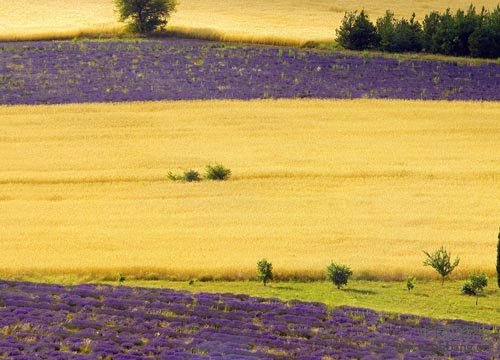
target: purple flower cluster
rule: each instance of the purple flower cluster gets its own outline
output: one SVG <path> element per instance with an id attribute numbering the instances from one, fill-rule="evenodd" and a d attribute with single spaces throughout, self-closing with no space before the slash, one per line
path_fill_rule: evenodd
<path id="1" fill-rule="evenodd" d="M 471 66 L 439 61 L 400 60 L 381 57 L 362 57 L 324 51 L 266 46 L 227 45 L 222 43 L 175 39 L 152 41 L 68 42 L 0 43 L 0 104 L 38 104 L 156 100 L 203 99 L 316 98 L 386 98 L 405 99 L 500 100 L 500 65 L 493 63 Z"/>
<path id="2" fill-rule="evenodd" d="M 0 281 L 0 358 L 27 359 L 39 358 L 62 359 L 136 359 L 151 358 L 178 359 L 195 358 L 286 359 L 292 358 L 307 359 L 393 358 L 420 359 L 442 357 L 486 359 L 498 359 L 500 339 L 500 328 L 489 325 L 460 321 L 440 321 L 408 315 L 387 314 L 359 308 L 341 307 L 329 310 L 323 304 L 294 301 L 286 303 L 279 300 L 229 294 L 188 293 L 165 289 L 155 289 L 85 285 L 66 287 L 55 285 Z"/>

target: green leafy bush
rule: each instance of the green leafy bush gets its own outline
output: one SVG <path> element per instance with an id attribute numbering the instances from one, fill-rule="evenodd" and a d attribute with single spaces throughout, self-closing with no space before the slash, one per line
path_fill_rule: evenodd
<path id="1" fill-rule="evenodd" d="M 406 282 L 406 287 L 408 291 L 410 291 L 414 289 L 416 280 L 415 277 L 407 277 Z"/>
<path id="2" fill-rule="evenodd" d="M 124 281 L 125 283 L 126 277 L 122 274 L 121 273 L 118 275 L 118 279 L 117 279 L 120 284 L 122 284 Z"/>
<path id="3" fill-rule="evenodd" d="M 185 171 L 181 179 L 187 182 L 196 182 L 201 180 L 201 178 L 199 172 L 195 170 L 190 169 L 190 170 Z"/>
<path id="4" fill-rule="evenodd" d="M 273 268 L 272 263 L 269 262 L 265 259 L 261 259 L 261 260 L 257 262 L 257 275 L 259 280 L 263 282 L 264 286 L 266 286 L 267 282 L 268 282 L 273 279 Z"/>
<path id="5" fill-rule="evenodd" d="M 464 294 L 473 296 L 472 295 L 476 296 L 476 292 L 474 288 L 470 282 L 467 282 L 463 284 L 461 291 Z"/>
<path id="6" fill-rule="evenodd" d="M 182 175 L 175 174 L 170 171 L 167 174 L 167 178 L 172 181 L 179 181 L 183 179 Z"/>
<path id="7" fill-rule="evenodd" d="M 478 303 L 478 297 L 484 292 L 484 288 L 488 286 L 488 277 L 484 274 L 474 274 L 470 276 L 470 280 L 463 285 L 461 292 L 464 294 L 472 296 L 476 296 L 476 307 Z"/>
<path id="8" fill-rule="evenodd" d="M 185 172 L 181 175 L 173 173 L 170 170 L 167 174 L 167 178 L 172 181 L 179 181 L 192 182 L 201 181 L 201 178 L 199 172 L 195 170 L 191 169 L 185 171 L 183 171 Z"/>
<path id="9" fill-rule="evenodd" d="M 227 168 L 220 164 L 216 164 L 214 165 L 207 165 L 206 168 L 206 172 L 205 177 L 208 179 L 213 180 L 217 180 L 221 181 L 226 180 L 230 177 L 231 173 L 231 170 Z"/>
<path id="10" fill-rule="evenodd" d="M 211 180 L 220 180 L 218 181 L 226 180 L 231 176 L 231 170 L 226 168 L 220 164 L 215 165 L 207 165 L 206 168 L 205 178 Z M 177 181 L 194 182 L 201 181 L 202 179 L 198 171 L 191 169 L 184 171 L 183 175 L 173 173 L 170 170 L 167 174 L 167 178 L 172 181 Z"/>
<path id="11" fill-rule="evenodd" d="M 428 257 L 424 262 L 424 266 L 430 266 L 438 272 L 442 279 L 442 285 L 444 282 L 445 277 L 449 275 L 458 265 L 461 260 L 457 257 L 453 263 L 451 261 L 451 254 L 443 246 L 431 254 L 425 251 L 424 250 L 424 254 Z"/>
<path id="12" fill-rule="evenodd" d="M 163 29 L 166 25 L 169 17 L 175 10 L 177 4 L 177 0 L 115 0 L 115 5 L 117 8 L 119 16 L 119 20 L 122 22 L 128 22 L 128 27 L 130 31 L 143 34 L 147 34 L 159 29 Z"/>
<path id="13" fill-rule="evenodd" d="M 351 270 L 347 265 L 336 264 L 332 262 L 327 268 L 327 279 L 333 282 L 333 283 L 339 290 L 343 286 L 347 284 L 349 278 L 352 274 Z"/>

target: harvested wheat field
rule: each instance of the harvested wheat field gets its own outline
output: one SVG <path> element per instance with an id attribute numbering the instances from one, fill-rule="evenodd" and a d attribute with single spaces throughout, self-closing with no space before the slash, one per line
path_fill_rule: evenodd
<path id="1" fill-rule="evenodd" d="M 277 276 L 323 277 L 324 267 L 332 260 L 350 264 L 358 277 L 373 275 L 383 278 L 397 278 L 409 274 L 433 277 L 431 270 L 423 267 L 423 250 L 432 250 L 443 245 L 462 259 L 456 276 L 477 268 L 493 274 L 500 193 L 499 104 L 484 102 L 438 102 L 359 100 L 268 100 L 260 101 L 211 101 L 0 107 L 0 228 L 1 274 L 34 274 L 71 273 L 114 278 L 118 272 L 140 277 L 209 278 L 244 278 L 253 276 L 255 262 L 264 256 L 272 260 Z M 230 181 L 189 183 L 168 181 L 167 171 L 179 172 L 191 168 L 203 171 L 205 164 L 219 162 L 233 170 Z"/>
<path id="2" fill-rule="evenodd" d="M 180 0 L 177 11 L 172 17 L 169 27 L 171 31 L 197 37 L 206 37 L 219 39 L 278 43 L 299 44 L 308 41 L 332 41 L 337 27 L 346 11 L 365 9 L 372 19 L 383 15 L 387 9 L 394 11 L 397 17 L 409 17 L 414 11 L 420 20 L 429 12 L 435 10 L 442 11 L 449 7 L 453 10 L 468 8 L 471 2 L 467 0 L 446 1 L 440 0 L 401 1 L 396 2 L 385 0 L 356 1 L 340 0 L 276 0 L 270 1 L 260 0 L 249 2 L 245 0 L 222 0 L 217 2 L 205 0 Z M 122 27 L 117 21 L 112 0 L 84 0 L 80 1 L 58 0 L 20 0 L 18 1 L 1 1 L 0 6 L 0 40 L 54 38 L 70 38 L 81 35 L 90 35 L 95 34 L 116 35 Z M 479 10 L 482 5 L 491 10 L 498 4 L 497 0 L 472 1 Z"/>

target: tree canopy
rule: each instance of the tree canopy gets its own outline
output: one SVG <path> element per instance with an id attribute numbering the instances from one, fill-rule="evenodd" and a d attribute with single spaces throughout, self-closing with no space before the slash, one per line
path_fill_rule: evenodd
<path id="1" fill-rule="evenodd" d="M 115 0 L 115 4 L 118 10 L 120 22 L 128 22 L 129 30 L 143 34 L 150 33 L 159 29 L 164 29 L 171 14 L 175 11 L 177 4 L 177 0 Z"/>

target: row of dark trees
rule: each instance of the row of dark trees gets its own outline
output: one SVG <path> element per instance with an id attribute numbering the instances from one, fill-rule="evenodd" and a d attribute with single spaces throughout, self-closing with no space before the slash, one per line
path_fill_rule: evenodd
<path id="1" fill-rule="evenodd" d="M 426 15 L 422 23 L 415 20 L 415 14 L 409 19 L 396 19 L 393 12 L 389 11 L 374 24 L 369 19 L 364 10 L 346 13 L 340 27 L 337 31 L 337 42 L 345 48 L 354 50 L 375 49 L 391 52 L 424 52 L 458 56 L 466 56 L 490 58 L 500 57 L 500 4 L 491 13 L 483 7 L 479 13 L 471 4 L 467 11 L 459 10 L 454 14 L 448 9 L 443 13 L 434 11 Z M 114 0 L 118 10 L 120 21 L 128 22 L 128 28 L 133 32 L 145 34 L 164 29 L 170 15 L 176 10 L 177 0 Z"/>
<path id="2" fill-rule="evenodd" d="M 467 11 L 457 10 L 454 15 L 449 9 L 442 13 L 434 11 L 426 15 L 422 23 L 415 19 L 415 14 L 409 19 L 396 19 L 393 12 L 389 11 L 374 24 L 370 20 L 364 10 L 346 13 L 340 27 L 337 31 L 337 42 L 345 48 L 354 50 L 375 49 L 391 52 L 422 52 L 458 56 L 466 56 L 492 58 L 500 57 L 500 4 L 491 12 L 483 8 L 479 13 L 472 4 Z"/>

